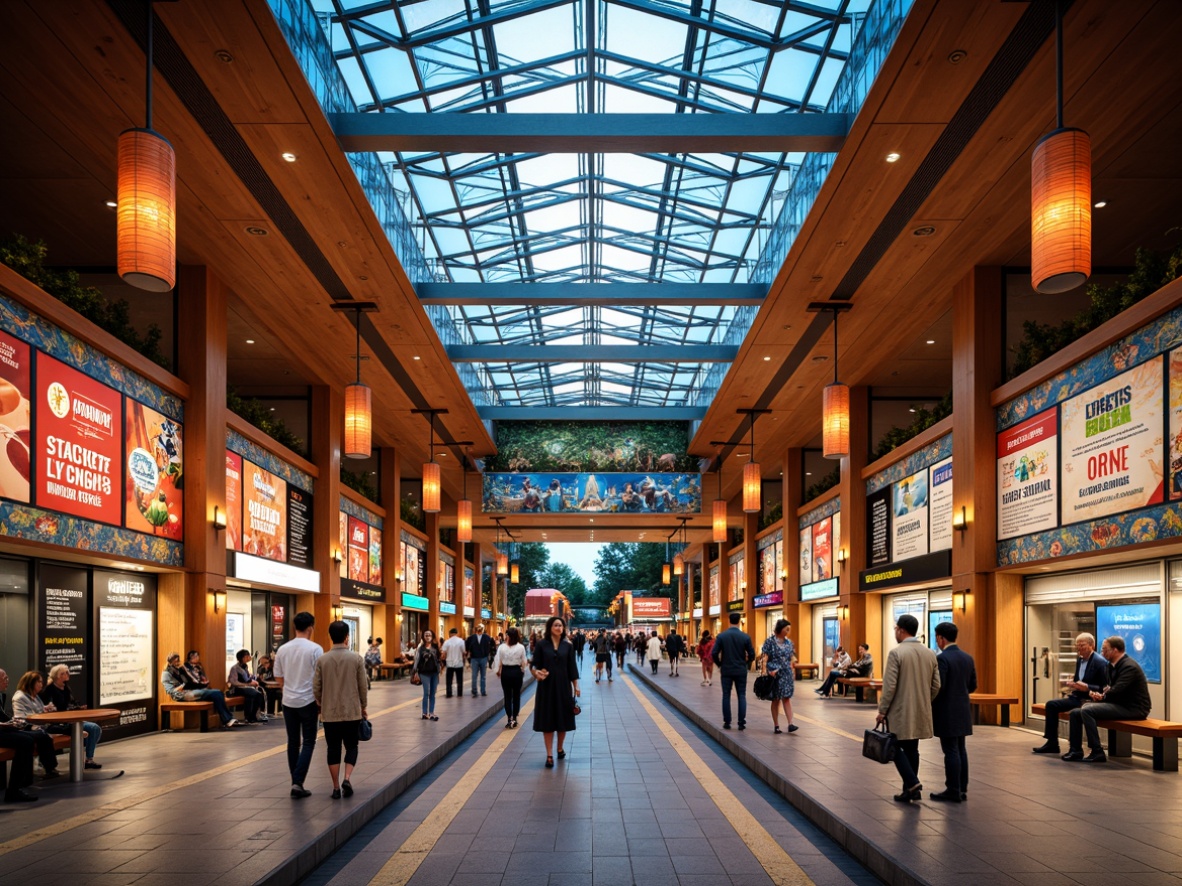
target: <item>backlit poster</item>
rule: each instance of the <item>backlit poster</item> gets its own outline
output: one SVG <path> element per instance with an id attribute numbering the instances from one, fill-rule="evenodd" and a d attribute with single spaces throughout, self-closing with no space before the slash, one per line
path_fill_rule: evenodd
<path id="1" fill-rule="evenodd" d="M 715 570 L 710 574 L 709 593 L 709 614 L 716 614 L 720 613 L 720 578 L 719 571 Z"/>
<path id="2" fill-rule="evenodd" d="M 226 536 L 226 545 L 228 550 L 242 551 L 242 481 L 243 461 L 239 455 L 228 450 L 225 454 L 227 523 Z"/>
<path id="3" fill-rule="evenodd" d="M 293 485 L 288 484 L 287 516 L 288 534 L 287 539 L 288 563 L 308 569 L 313 565 L 312 551 L 313 537 L 313 496 L 308 492 Z"/>
<path id="4" fill-rule="evenodd" d="M 930 551 L 951 549 L 953 530 L 952 526 L 953 492 L 952 459 L 949 458 L 930 467 L 930 502 L 929 506 L 930 522 Z"/>
<path id="5" fill-rule="evenodd" d="M 182 428 L 179 424 L 149 407 L 130 398 L 125 398 L 126 422 L 125 432 L 126 474 L 126 507 L 125 524 L 126 528 L 183 541 L 183 457 Z"/>
<path id="6" fill-rule="evenodd" d="M 119 525 L 122 521 L 121 457 L 122 451 L 122 398 L 119 393 L 47 355 L 39 354 L 37 360 L 37 419 L 36 438 L 38 481 L 35 499 L 37 506 L 104 523 Z"/>
<path id="7" fill-rule="evenodd" d="M 760 594 L 768 594 L 776 590 L 776 543 L 762 549 L 759 554 L 760 558 Z"/>
<path id="8" fill-rule="evenodd" d="M 836 568 L 837 552 L 841 549 L 842 543 L 840 527 L 841 523 L 841 511 L 836 511 L 831 518 L 831 525 L 832 547 L 834 554 L 834 565 Z"/>
<path id="9" fill-rule="evenodd" d="M 928 474 L 926 469 L 892 484 L 892 561 L 902 560 L 928 553 Z"/>
<path id="10" fill-rule="evenodd" d="M 1140 665 L 1149 683 L 1160 683 L 1162 678 L 1161 604 L 1148 602 L 1138 604 L 1096 605 L 1096 637 L 1120 636 L 1125 640 L 1126 653 Z"/>
<path id="11" fill-rule="evenodd" d="M 812 527 L 810 526 L 800 531 L 799 579 L 801 583 L 807 583 L 812 573 Z"/>
<path id="12" fill-rule="evenodd" d="M 368 527 L 362 520 L 349 516 L 348 521 L 348 578 L 355 581 L 368 582 Z"/>
<path id="13" fill-rule="evenodd" d="M 737 571 L 737 564 L 733 562 L 729 564 L 728 575 L 727 600 L 732 601 L 740 598 Z"/>
<path id="14" fill-rule="evenodd" d="M 282 479 L 244 459 L 244 515 L 243 552 L 281 562 L 286 562 L 286 505 L 287 499 L 286 482 Z"/>
<path id="15" fill-rule="evenodd" d="M 420 552 L 414 545 L 405 545 L 405 579 L 404 586 L 410 589 L 410 592 L 420 596 L 425 596 L 425 579 L 420 568 Z"/>
<path id="16" fill-rule="evenodd" d="M 1052 408 L 998 434 L 997 464 L 998 518 L 998 540 L 1005 539 L 1054 528 L 1058 519 L 1058 491 L 1055 471 L 1058 455 L 1058 412 Z"/>
<path id="17" fill-rule="evenodd" d="M 341 558 L 338 569 L 341 578 L 348 578 L 348 559 L 346 555 L 348 548 L 348 515 L 343 511 L 339 511 L 339 534 L 338 539 Z"/>
<path id="18" fill-rule="evenodd" d="M 872 567 L 890 563 L 890 499 L 891 491 L 888 487 L 878 491 L 867 497 L 867 565 Z"/>
<path id="19" fill-rule="evenodd" d="M 831 533 L 831 518 L 824 518 L 813 525 L 812 555 L 813 563 L 812 581 L 821 581 L 831 577 L 833 566 L 832 558 L 833 552 L 833 541 Z"/>
<path id="20" fill-rule="evenodd" d="M 1066 524 L 1099 518 L 1163 502 L 1163 357 L 1158 356 L 1063 403 L 1061 407 L 1062 469 L 1061 520 Z"/>
<path id="21" fill-rule="evenodd" d="M 745 595 L 746 578 L 745 573 L 745 558 L 740 558 L 736 564 L 736 574 L 735 595 L 734 599 L 743 599 Z"/>
<path id="22" fill-rule="evenodd" d="M 1169 352 L 1169 436 L 1170 444 L 1168 453 L 1169 461 L 1169 496 L 1171 500 L 1182 500 L 1182 347 Z"/>
<path id="23" fill-rule="evenodd" d="M 462 604 L 465 610 L 474 610 L 475 606 L 474 593 L 474 574 L 472 569 L 465 567 L 464 572 L 464 584 Z"/>
<path id="24" fill-rule="evenodd" d="M 784 541 L 776 542 L 775 549 L 775 574 L 777 582 L 783 580 L 785 567 L 784 562 Z"/>
<path id="25" fill-rule="evenodd" d="M 0 331 L 0 442 L 4 443 L 0 455 L 0 497 L 24 503 L 29 503 L 31 462 L 30 453 L 31 432 L 30 381 L 31 352 L 28 345 Z"/>
<path id="26" fill-rule="evenodd" d="M 382 530 L 375 527 L 369 527 L 369 564 L 368 571 L 370 584 L 383 585 L 382 546 Z"/>

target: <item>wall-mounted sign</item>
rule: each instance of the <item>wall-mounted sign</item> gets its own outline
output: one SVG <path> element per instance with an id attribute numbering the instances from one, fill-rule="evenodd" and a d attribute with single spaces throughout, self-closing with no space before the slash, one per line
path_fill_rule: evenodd
<path id="1" fill-rule="evenodd" d="M 355 517 L 350 516 L 347 521 L 348 539 L 347 559 L 348 563 L 348 578 L 355 581 L 368 581 L 368 553 L 369 549 L 368 534 L 368 525 Z"/>
<path id="2" fill-rule="evenodd" d="M 39 664 L 44 674 L 60 663 L 70 668 L 72 695 L 78 704 L 88 704 L 90 675 L 86 670 L 88 662 L 89 614 L 89 573 L 87 569 L 43 563 L 38 565 L 37 595 Z"/>
<path id="3" fill-rule="evenodd" d="M 1058 518 L 1058 482 L 1056 478 L 1056 467 L 1058 460 L 1058 412 L 1053 407 L 997 435 L 998 540 L 1029 534 L 1056 527 Z"/>
<path id="4" fill-rule="evenodd" d="M 246 581 L 256 582 L 304 592 L 315 593 L 320 592 L 320 576 L 318 572 L 254 556 L 237 551 L 234 555 L 234 577 Z"/>
<path id="5" fill-rule="evenodd" d="M 895 562 L 928 553 L 928 473 L 926 469 L 892 484 L 892 528 L 891 559 Z"/>
<path id="6" fill-rule="evenodd" d="M 775 606 L 781 606 L 784 601 L 784 596 L 782 591 L 775 591 L 770 593 L 756 596 L 753 600 L 753 604 L 754 608 L 765 608 Z"/>
<path id="7" fill-rule="evenodd" d="M 1098 637 L 1119 636 L 1125 640 L 1127 654 L 1141 666 L 1149 683 L 1160 683 L 1162 679 L 1162 652 L 1161 607 L 1159 603 L 1139 603 L 1141 604 L 1096 605 L 1096 628 Z"/>
<path id="8" fill-rule="evenodd" d="M 691 617 L 695 619 L 699 619 L 703 617 L 703 611 L 702 607 L 697 607 L 692 610 Z"/>
<path id="9" fill-rule="evenodd" d="M 867 497 L 867 561 L 870 566 L 877 566 L 890 562 L 890 511 L 891 489 L 887 486 Z"/>
<path id="10" fill-rule="evenodd" d="M 491 610 L 483 607 L 480 611 L 481 618 L 486 619 L 490 619 L 492 614 Z"/>
<path id="11" fill-rule="evenodd" d="M 125 525 L 130 529 L 178 540 L 183 540 L 183 450 L 181 425 L 155 410 L 130 398 L 125 398 L 126 418 L 125 438 L 126 470 L 125 490 L 126 494 Z"/>
<path id="12" fill-rule="evenodd" d="M 457 610 L 456 604 L 454 602 L 446 601 L 440 601 L 439 610 L 441 615 L 452 615 L 456 614 Z"/>
<path id="13" fill-rule="evenodd" d="M 243 499 L 242 479 L 243 463 L 241 456 L 226 449 L 225 455 L 227 523 L 226 536 L 227 550 L 242 551 L 242 521 Z"/>
<path id="14" fill-rule="evenodd" d="M 119 708 L 119 720 L 103 724 L 104 738 L 112 739 L 150 732 L 156 729 L 157 712 L 155 703 L 159 673 L 155 639 L 155 626 L 157 579 L 151 575 L 95 570 L 93 574 L 94 615 L 97 626 L 97 689 L 99 706 Z"/>
<path id="15" fill-rule="evenodd" d="M 861 571 L 859 575 L 859 590 L 864 591 L 873 591 L 886 588 L 903 586 L 951 576 L 951 551 L 945 550 Z"/>
<path id="16" fill-rule="evenodd" d="M 665 618 L 671 617 L 672 612 L 672 602 L 670 598 L 661 597 L 653 598 L 632 597 L 632 619 Z"/>
<path id="17" fill-rule="evenodd" d="M 401 608 L 421 611 L 429 611 L 429 600 L 424 596 L 403 592 L 401 596 Z"/>
<path id="18" fill-rule="evenodd" d="M 286 481 L 274 474 L 244 459 L 243 464 L 243 496 L 245 505 L 243 523 L 243 552 L 283 563 L 287 558 L 286 506 L 287 502 Z"/>
<path id="19" fill-rule="evenodd" d="M 839 595 L 839 583 L 837 577 L 800 586 L 800 602 L 807 602 L 832 597 Z"/>
<path id="20" fill-rule="evenodd" d="M 729 601 L 727 605 L 727 612 L 744 612 L 745 604 L 743 599 L 737 600 Z"/>
<path id="21" fill-rule="evenodd" d="M 289 484 L 288 488 L 287 515 L 288 537 L 288 562 L 293 565 L 310 568 L 313 564 L 312 548 L 313 512 L 313 494 Z"/>
<path id="22" fill-rule="evenodd" d="M 369 583 L 377 585 L 383 585 L 383 534 L 381 529 L 374 526 L 369 526 Z"/>
<path id="23" fill-rule="evenodd" d="M 369 583 L 355 581 L 347 579 L 341 579 L 340 588 L 341 597 L 372 603 L 386 603 L 386 591 L 384 586 L 376 585 Z"/>
<path id="24" fill-rule="evenodd" d="M 953 474 L 951 457 L 930 467 L 929 476 L 930 549 L 934 551 L 952 548 Z"/>

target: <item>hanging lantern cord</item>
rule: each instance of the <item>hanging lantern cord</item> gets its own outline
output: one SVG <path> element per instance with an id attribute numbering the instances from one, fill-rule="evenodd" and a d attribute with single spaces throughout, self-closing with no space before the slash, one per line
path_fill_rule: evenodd
<path id="1" fill-rule="evenodd" d="M 360 385 L 360 320 L 361 312 L 359 308 L 355 314 L 355 330 L 356 342 L 355 357 L 356 379 L 356 384 Z"/>
<path id="2" fill-rule="evenodd" d="M 838 311 L 834 311 L 834 359 L 833 363 L 834 369 L 834 384 L 838 384 L 838 321 L 840 314 Z"/>
<path id="3" fill-rule="evenodd" d="M 1056 0 L 1055 5 L 1056 37 L 1056 72 L 1057 106 L 1057 129 L 1064 129 L 1063 97 L 1063 46 L 1062 23 L 1062 5 L 1060 0 Z"/>
<path id="4" fill-rule="evenodd" d="M 430 427 L 429 450 L 429 460 L 434 463 L 434 454 L 433 450 L 434 442 L 434 431 L 435 413 L 433 410 L 430 415 Z"/>
<path id="5" fill-rule="evenodd" d="M 152 130 L 153 118 L 153 51 L 153 10 L 151 0 L 146 3 L 147 13 L 147 44 L 146 55 L 147 59 L 146 82 L 146 130 Z"/>

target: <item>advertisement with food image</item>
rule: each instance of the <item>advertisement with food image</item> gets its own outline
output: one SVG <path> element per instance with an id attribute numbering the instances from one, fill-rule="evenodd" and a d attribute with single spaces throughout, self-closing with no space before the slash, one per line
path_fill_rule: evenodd
<path id="1" fill-rule="evenodd" d="M 362 520 L 349 516 L 348 521 L 348 579 L 355 581 L 368 582 L 368 526 Z"/>
<path id="2" fill-rule="evenodd" d="M 382 530 L 371 526 L 369 530 L 369 583 L 377 585 L 383 584 L 382 551 Z"/>
<path id="3" fill-rule="evenodd" d="M 29 398 L 31 354 L 30 346 L 0 331 L 0 440 L 3 444 L 3 450 L 0 454 L 0 497 L 24 503 L 29 503 L 31 459 L 30 455 L 31 409 Z"/>
<path id="4" fill-rule="evenodd" d="M 285 481 L 244 459 L 244 517 L 243 552 L 277 561 L 286 561 L 286 514 L 287 494 Z"/>
<path id="5" fill-rule="evenodd" d="M 181 425 L 145 405 L 126 397 L 126 481 L 125 524 L 127 528 L 183 541 L 183 449 Z"/>
<path id="6" fill-rule="evenodd" d="M 242 500 L 242 478 L 243 462 L 242 457 L 228 450 L 225 452 L 227 521 L 226 538 L 227 550 L 242 551 Z"/>
<path id="7" fill-rule="evenodd" d="M 34 498 L 37 506 L 108 524 L 122 524 L 121 458 L 122 446 L 122 397 L 119 393 L 53 358 L 39 353 L 37 357 L 37 415 L 36 438 L 38 481 Z"/>

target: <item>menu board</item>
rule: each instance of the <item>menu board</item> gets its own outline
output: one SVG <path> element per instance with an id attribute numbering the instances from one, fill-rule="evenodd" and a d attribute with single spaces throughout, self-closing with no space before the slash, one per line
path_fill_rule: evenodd
<path id="1" fill-rule="evenodd" d="M 243 463 L 244 497 L 245 507 L 243 517 L 243 552 L 273 560 L 283 562 L 287 560 L 286 505 L 287 500 L 286 481 L 244 459 Z"/>
<path id="2" fill-rule="evenodd" d="M 896 561 L 928 553 L 928 475 L 926 469 L 892 484 L 892 541 L 891 560 Z"/>
<path id="3" fill-rule="evenodd" d="M 383 584 L 382 543 L 382 529 L 370 526 L 369 531 L 369 583 L 377 585 Z"/>
<path id="4" fill-rule="evenodd" d="M 930 551 L 951 549 L 953 532 L 952 523 L 953 497 L 952 468 L 952 458 L 947 459 L 929 467 L 930 491 Z"/>
<path id="5" fill-rule="evenodd" d="M 153 651 L 154 647 L 153 611 L 115 607 L 99 607 L 99 704 L 106 705 L 129 701 L 152 698 L 155 684 Z"/>
<path id="6" fill-rule="evenodd" d="M 1103 517 L 1163 502 L 1163 359 L 1160 355 L 1061 404 L 1062 472 L 1061 519 L 1066 524 Z"/>
<path id="7" fill-rule="evenodd" d="M 0 453 L 0 497 L 24 503 L 29 503 L 31 459 L 30 454 L 31 408 L 29 400 L 31 351 L 29 345 L 0 331 L 0 425 L 6 432 L 3 437 L 4 449 Z"/>
<path id="8" fill-rule="evenodd" d="M 243 462 L 242 457 L 228 450 L 225 452 L 226 474 L 226 494 L 227 516 L 226 545 L 228 550 L 242 551 L 242 478 Z"/>
<path id="9" fill-rule="evenodd" d="M 348 579 L 355 581 L 368 582 L 368 525 L 351 515 L 348 519 Z"/>
<path id="10" fill-rule="evenodd" d="M 39 662 L 45 674 L 58 663 L 69 667 L 72 682 L 71 689 L 75 702 L 86 705 L 88 696 L 88 679 L 84 672 L 88 657 L 89 615 L 88 596 L 88 569 L 41 563 L 38 568 L 38 606 Z"/>
<path id="11" fill-rule="evenodd" d="M 272 605 L 270 619 L 271 648 L 272 652 L 278 649 L 287 639 L 286 635 L 287 629 L 286 607 L 283 605 Z"/>
<path id="12" fill-rule="evenodd" d="M 122 424 L 122 397 L 118 392 L 45 354 L 39 354 L 37 365 L 37 402 L 41 405 L 37 412 L 36 437 L 38 484 L 34 498 L 37 506 L 104 523 L 119 525 L 122 520 L 121 482 Z"/>
<path id="13" fill-rule="evenodd" d="M 1057 525 L 1058 491 L 1055 469 L 1058 457 L 1058 412 L 1053 407 L 999 434 L 997 456 L 998 540 L 1006 539 L 1053 528 Z"/>
<path id="14" fill-rule="evenodd" d="M 832 523 L 830 518 L 824 518 L 813 525 L 812 554 L 813 562 L 812 581 L 819 581 L 831 577 L 833 573 L 833 552 Z"/>
<path id="15" fill-rule="evenodd" d="M 287 518 L 288 530 L 287 544 L 288 560 L 290 564 L 307 568 L 313 567 L 313 561 L 311 549 L 312 545 L 313 502 L 311 493 L 288 484 Z"/>
<path id="16" fill-rule="evenodd" d="M 125 483 L 125 525 L 130 529 L 162 536 L 179 541 L 183 540 L 183 438 L 181 425 L 149 407 L 130 398 L 125 398 L 126 419 L 125 444 L 127 473 Z"/>
<path id="17" fill-rule="evenodd" d="M 869 566 L 878 566 L 890 562 L 890 501 L 891 491 L 888 486 L 867 497 L 867 562 Z"/>

